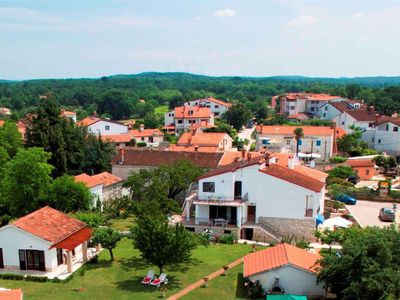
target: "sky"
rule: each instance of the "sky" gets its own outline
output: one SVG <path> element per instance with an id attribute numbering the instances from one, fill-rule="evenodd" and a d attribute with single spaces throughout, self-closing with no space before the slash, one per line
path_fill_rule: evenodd
<path id="1" fill-rule="evenodd" d="M 61 0 L 0 0 L 0 78 L 14 80 L 42 78 L 67 78 L 98 77 L 116 74 L 133 74 L 150 71 L 167 72 L 182 72 L 218 76 L 226 75 L 249 76 L 298 75 L 320 77 L 391 76 L 400 76 L 400 1 L 335 0 L 295 1 L 242 0 L 238 1 L 208 0 Z"/>

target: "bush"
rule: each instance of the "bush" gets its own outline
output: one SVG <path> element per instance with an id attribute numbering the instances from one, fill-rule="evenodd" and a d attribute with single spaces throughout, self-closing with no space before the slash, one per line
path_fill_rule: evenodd
<path id="1" fill-rule="evenodd" d="M 250 151 L 255 151 L 256 147 L 256 143 L 254 142 L 253 142 L 250 147 Z"/>
<path id="2" fill-rule="evenodd" d="M 137 145 L 137 147 L 146 147 L 147 145 L 147 143 L 145 142 L 138 142 Z"/>
<path id="3" fill-rule="evenodd" d="M 24 280 L 24 275 L 17 274 L 13 274 L 5 273 L 4 274 L 0 274 L 0 279 L 9 280 Z"/>
<path id="4" fill-rule="evenodd" d="M 233 244 L 237 239 L 235 235 L 231 234 L 224 234 L 219 237 L 219 242 L 223 244 Z"/>
<path id="5" fill-rule="evenodd" d="M 93 264 L 97 264 L 98 262 L 98 255 L 97 254 L 95 255 L 89 260 L 88 259 L 88 263 Z"/>
<path id="6" fill-rule="evenodd" d="M 329 159 L 330 163 L 342 163 L 346 161 L 347 159 L 347 158 L 340 156 L 335 156 Z"/>
<path id="7" fill-rule="evenodd" d="M 253 299 L 265 297 L 265 292 L 259 280 L 255 281 L 256 282 L 249 281 L 247 287 L 248 288 L 247 293 L 249 298 L 253 298 Z"/>
<path id="8" fill-rule="evenodd" d="M 38 276 L 26 275 L 24 279 L 25 281 L 42 282 L 47 282 L 49 280 L 47 276 Z"/>
<path id="9" fill-rule="evenodd" d="M 57 277 L 54 277 L 52 281 L 54 283 L 60 283 L 63 281 Z"/>
<path id="10" fill-rule="evenodd" d="M 303 249 L 304 249 L 308 248 L 309 244 L 308 242 L 303 239 L 297 242 L 296 243 L 296 247 Z"/>

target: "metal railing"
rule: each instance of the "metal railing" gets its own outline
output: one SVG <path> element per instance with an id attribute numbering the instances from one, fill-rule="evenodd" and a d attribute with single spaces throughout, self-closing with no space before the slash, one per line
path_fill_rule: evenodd
<path id="1" fill-rule="evenodd" d="M 213 227 L 222 227 L 233 226 L 237 226 L 237 220 L 235 219 L 215 218 L 190 218 L 189 222 L 186 220 L 182 220 L 184 224 L 197 225 Z"/>

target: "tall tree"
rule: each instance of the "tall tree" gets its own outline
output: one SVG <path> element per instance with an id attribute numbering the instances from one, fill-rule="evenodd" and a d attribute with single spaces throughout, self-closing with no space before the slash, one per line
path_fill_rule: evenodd
<path id="1" fill-rule="evenodd" d="M 106 227 L 104 228 L 99 228 L 95 230 L 93 237 L 93 242 L 97 244 L 99 243 L 104 248 L 109 250 L 111 261 L 115 260 L 114 259 L 113 251 L 112 250 L 116 247 L 117 243 L 117 242 L 121 240 L 122 236 L 119 232 L 110 227 Z"/>
<path id="2" fill-rule="evenodd" d="M 233 106 L 228 110 L 228 111 L 224 113 L 222 117 L 227 123 L 231 125 L 237 130 L 241 130 L 243 125 L 244 125 L 248 122 L 251 117 L 251 112 L 242 104 L 238 104 Z"/>
<path id="3" fill-rule="evenodd" d="M 294 133 L 296 142 L 296 154 L 298 157 L 300 142 L 302 137 L 303 139 L 304 135 L 304 132 L 302 128 L 298 127 L 299 128 L 294 129 Z"/>
<path id="4" fill-rule="evenodd" d="M 18 130 L 18 129 L 15 123 L 10 121 L 6 121 L 0 128 L 0 145 L 7 151 L 8 155 L 12 158 L 21 147 L 22 149 L 22 137 Z"/>
<path id="5" fill-rule="evenodd" d="M 395 158 L 391 156 L 377 155 L 373 160 L 377 166 L 384 168 L 384 169 L 385 174 L 388 170 L 397 166 L 397 163 Z"/>
<path id="6" fill-rule="evenodd" d="M 20 149 L 12 160 L 5 165 L 3 179 L 1 183 L 1 192 L 2 200 L 7 206 L 10 212 L 14 216 L 20 216 L 31 212 L 41 206 L 40 200 L 43 198 L 49 187 L 51 182 L 51 177 L 50 175 L 53 168 L 50 164 L 47 163 L 51 155 L 40 148 L 30 148 L 28 149 Z"/>
<path id="7" fill-rule="evenodd" d="M 159 268 L 159 272 L 162 273 L 165 266 L 178 264 L 187 261 L 191 255 L 191 251 L 198 246 L 196 238 L 179 223 L 174 226 L 170 226 L 166 218 L 149 215 L 144 215 L 136 220 L 136 224 L 132 227 L 131 231 L 134 247 L 140 251 L 143 259 Z"/>
<path id="8" fill-rule="evenodd" d="M 106 113 L 111 115 L 112 119 L 118 120 L 128 118 L 132 111 L 131 105 L 126 101 L 125 96 L 121 91 L 116 90 L 112 90 L 103 94 L 100 102 L 98 107 L 100 115 Z"/>
<path id="9" fill-rule="evenodd" d="M 85 144 L 83 149 L 85 161 L 82 167 L 82 171 L 88 174 L 95 174 L 100 173 L 104 171 L 110 171 L 110 163 L 113 156 L 115 152 L 115 148 L 113 144 L 109 142 L 103 140 L 101 136 L 95 136 L 92 134 L 87 134 L 85 138 Z"/>

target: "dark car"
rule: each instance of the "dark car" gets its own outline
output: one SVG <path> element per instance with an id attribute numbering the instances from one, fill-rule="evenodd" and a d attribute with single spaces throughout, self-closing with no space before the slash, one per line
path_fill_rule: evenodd
<path id="1" fill-rule="evenodd" d="M 357 184 L 360 180 L 361 179 L 357 176 L 350 176 L 347 178 L 348 182 L 350 182 L 354 184 Z"/>
<path id="2" fill-rule="evenodd" d="M 355 198 L 350 196 L 346 194 L 342 194 L 338 195 L 335 199 L 336 200 L 343 203 L 348 204 L 354 205 L 356 204 L 356 200 Z"/>
<path id="3" fill-rule="evenodd" d="M 381 208 L 379 212 L 379 218 L 381 221 L 385 221 L 394 222 L 395 220 L 395 213 L 393 209 L 391 208 Z"/>

